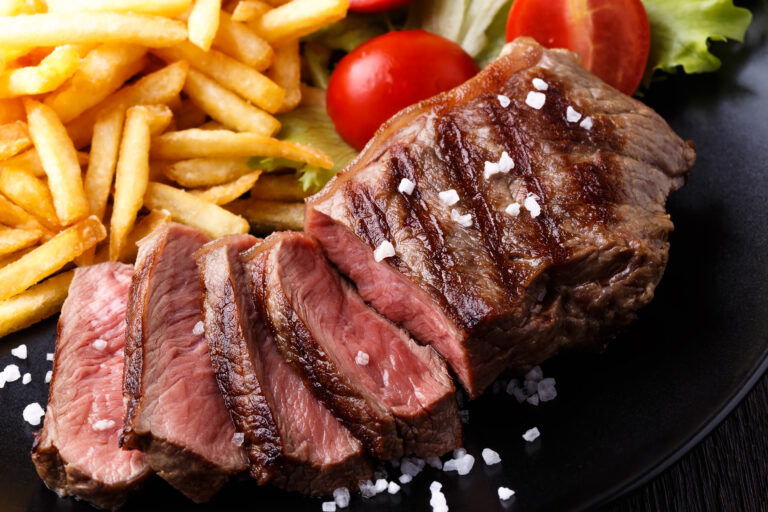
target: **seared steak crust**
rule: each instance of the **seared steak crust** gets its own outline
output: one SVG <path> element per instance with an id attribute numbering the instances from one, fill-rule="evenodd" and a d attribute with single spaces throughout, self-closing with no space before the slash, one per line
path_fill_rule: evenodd
<path id="1" fill-rule="evenodd" d="M 307 203 L 305 230 L 319 239 L 330 259 L 358 285 L 361 295 L 384 315 L 409 329 L 418 340 L 432 344 L 448 361 L 470 395 L 477 396 L 509 364 L 521 371 L 547 359 L 565 347 L 603 347 L 607 337 L 633 320 L 636 310 L 649 302 L 667 264 L 667 234 L 673 227 L 663 205 L 669 192 L 683 185 L 696 154 L 653 110 L 613 89 L 582 68 L 573 54 L 562 50 L 546 50 L 528 38 L 509 43 L 500 58 L 462 86 L 406 109 L 385 124 L 357 159 Z M 498 163 L 505 151 L 514 162 L 514 169 L 485 177 L 486 162 Z M 397 255 L 376 264 L 371 252 L 387 240 L 395 246 Z M 531 195 L 542 211 L 535 217 L 524 206 L 517 216 L 504 211 L 512 203 L 524 204 Z M 454 189 L 460 202 L 447 206 L 440 201 L 439 192 Z M 545 94 L 544 106 L 538 110 L 527 103 L 528 93 Z M 413 194 L 399 193 L 398 186 L 404 178 L 416 184 Z M 461 226 L 455 216 L 471 214 L 472 226 Z M 545 91 L 537 91 L 532 82 L 537 78 L 549 85 Z M 581 115 L 578 121 L 568 120 L 568 107 Z M 498 95 L 505 95 L 511 103 L 503 107 Z"/>

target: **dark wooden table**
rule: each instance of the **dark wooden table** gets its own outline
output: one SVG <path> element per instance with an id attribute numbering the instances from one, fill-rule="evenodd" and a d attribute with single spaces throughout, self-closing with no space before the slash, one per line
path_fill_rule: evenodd
<path id="1" fill-rule="evenodd" d="M 710 511 L 735 512 L 768 512 L 768 375 L 765 375 L 740 405 L 701 443 L 674 465 L 649 484 L 622 500 L 608 507 L 604 512 L 650 512 L 665 511 L 688 512 Z"/>

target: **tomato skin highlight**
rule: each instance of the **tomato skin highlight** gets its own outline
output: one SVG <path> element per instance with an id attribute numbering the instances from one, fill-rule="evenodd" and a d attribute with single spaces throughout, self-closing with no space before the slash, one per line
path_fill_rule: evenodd
<path id="1" fill-rule="evenodd" d="M 566 48 L 580 54 L 585 68 L 591 71 L 610 85 L 627 94 L 633 94 L 641 82 L 647 62 L 650 45 L 650 27 L 647 14 L 641 0 L 516 0 L 513 4 L 507 21 L 507 41 L 511 41 L 520 36 L 531 36 L 544 46 L 551 48 Z"/>
<path id="2" fill-rule="evenodd" d="M 480 70 L 474 60 L 457 44 L 440 36 L 421 30 L 386 33 L 365 43 L 343 58 L 332 73 L 327 90 L 327 111 L 338 132 L 345 141 L 358 150 L 362 149 L 382 123 L 404 108 L 461 84 L 476 74 Z"/>
<path id="3" fill-rule="evenodd" d="M 350 0 L 349 10 L 355 12 L 370 13 L 381 12 L 397 8 L 412 2 L 414 0 Z"/>

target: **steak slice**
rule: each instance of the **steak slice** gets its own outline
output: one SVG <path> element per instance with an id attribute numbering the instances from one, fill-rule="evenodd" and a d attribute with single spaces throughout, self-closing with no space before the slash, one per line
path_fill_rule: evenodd
<path id="1" fill-rule="evenodd" d="M 126 309 L 133 267 L 118 263 L 103 263 L 76 269 L 59 320 L 55 354 L 47 408 L 43 427 L 35 436 L 32 458 L 38 473 L 47 486 L 62 496 L 71 495 L 107 509 L 117 508 L 151 472 L 142 452 L 120 450 L 118 439 L 124 413 L 122 390 L 126 321 Z"/>
<path id="2" fill-rule="evenodd" d="M 126 365 L 124 379 L 124 396 L 128 407 L 121 440 L 123 447 L 143 450 L 150 466 L 163 478 L 193 501 L 202 502 L 210 498 L 235 473 L 245 469 L 246 459 L 243 449 L 233 443 L 234 428 L 216 383 L 203 330 L 199 285 L 194 252 L 209 240 L 204 234 L 192 228 L 173 223 L 155 231 L 142 241 L 139 248 L 127 316 Z"/>
<path id="3" fill-rule="evenodd" d="M 286 490 L 325 496 L 340 487 L 356 487 L 358 481 L 370 478 L 372 469 L 363 456 L 361 444 L 314 396 L 295 369 L 287 364 L 256 312 L 239 255 L 259 241 L 250 235 L 233 235 L 208 243 L 197 252 L 200 281 L 203 291 L 203 312 L 206 336 L 216 377 L 237 431 L 242 434 L 245 448 L 250 460 L 250 474 L 261 484 L 270 482 Z"/>
<path id="4" fill-rule="evenodd" d="M 272 235 L 242 256 L 258 311 L 280 350 L 290 364 L 299 369 L 314 392 L 363 443 L 371 454 L 384 459 L 410 454 L 423 457 L 440 455 L 461 445 L 461 428 L 455 396 L 455 389 L 443 361 L 431 348 L 418 345 L 404 332 L 369 308 L 357 294 L 352 286 L 332 268 L 315 240 L 301 233 L 284 232 Z"/>
<path id="5" fill-rule="evenodd" d="M 457 88 L 403 110 L 383 125 L 358 158 L 316 195 L 307 200 L 305 230 L 319 240 L 330 260 L 356 284 L 362 297 L 384 315 L 442 354 L 471 396 L 475 397 L 509 365 L 522 372 L 568 347 L 604 348 L 606 339 L 635 318 L 635 311 L 650 301 L 668 260 L 667 235 L 674 227 L 664 209 L 668 193 L 683 185 L 696 157 L 692 145 L 682 141 L 655 111 L 610 87 L 580 66 L 577 56 L 564 50 L 547 50 L 526 37 L 506 45 L 501 57 L 472 79 Z M 394 246 L 395 256 L 376 262 L 373 251 L 387 241 Z M 398 191 L 405 178 L 416 186 L 411 193 Z M 455 190 L 459 200 L 453 205 L 450 196 L 446 191 Z"/>

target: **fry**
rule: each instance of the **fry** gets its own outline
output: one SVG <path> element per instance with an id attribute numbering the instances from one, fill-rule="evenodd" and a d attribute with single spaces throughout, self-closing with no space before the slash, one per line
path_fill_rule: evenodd
<path id="1" fill-rule="evenodd" d="M 0 165 L 5 165 L 19 168 L 37 177 L 46 176 L 36 148 L 32 148 L 0 163 Z M 77 152 L 78 163 L 82 166 L 88 164 L 89 160 L 89 153 Z"/>
<path id="2" fill-rule="evenodd" d="M 179 161 L 168 166 L 164 169 L 164 173 L 167 177 L 185 187 L 191 188 L 204 187 L 222 184 L 236 179 L 253 171 L 247 164 L 249 158 L 239 157 L 233 158 L 198 158 Z"/>
<path id="3" fill-rule="evenodd" d="M 42 60 L 39 65 L 14 69 L 0 74 L 0 98 L 5 98 L 46 93 L 54 90 L 74 74 L 80 62 L 79 52 L 73 46 L 65 45 L 57 48 Z"/>
<path id="4" fill-rule="evenodd" d="M 267 174 L 261 177 L 252 189 L 250 197 L 254 199 L 293 202 L 301 202 L 307 196 L 295 174 Z"/>
<path id="5" fill-rule="evenodd" d="M 115 171 L 125 115 L 125 109 L 117 107 L 104 112 L 98 117 L 94 127 L 94 131 L 88 168 L 86 172 L 84 186 L 89 203 L 89 212 L 100 220 L 104 218 L 104 213 Z"/>
<path id="6" fill-rule="evenodd" d="M 278 132 L 280 128 L 279 121 L 265 112 L 251 105 L 203 74 L 195 70 L 190 69 L 184 89 L 191 101 L 213 118 L 227 127 L 235 130 L 255 133 L 269 136 Z"/>
<path id="7" fill-rule="evenodd" d="M 41 229 L 42 227 L 40 223 L 30 214 L 4 197 L 0 195 L 0 224 L 17 228 L 34 229 Z"/>
<path id="8" fill-rule="evenodd" d="M 29 135 L 27 124 L 21 121 L 14 122 L 0 125 L 0 161 L 5 160 L 28 148 L 32 145 L 32 140 Z"/>
<path id="9" fill-rule="evenodd" d="M 199 198 L 217 205 L 223 205 L 231 202 L 243 195 L 252 188 L 259 178 L 261 171 L 254 171 L 231 182 L 211 187 L 207 189 L 188 191 L 193 195 Z"/>
<path id="10" fill-rule="evenodd" d="M 106 237 L 106 231 L 103 225 L 94 217 L 89 217 L 59 233 L 55 237 L 34 249 L 16 261 L 0 269 L 0 280 L 4 285 L 0 292 L 0 300 L 4 300 L 24 290 L 57 271 L 69 262 Z"/>
<path id="11" fill-rule="evenodd" d="M 264 75 L 222 53 L 215 50 L 204 52 L 190 43 L 186 42 L 173 48 L 157 49 L 152 52 L 169 62 L 180 60 L 186 60 L 195 68 L 204 73 L 251 102 L 269 112 L 275 112 L 282 104 L 285 93 L 280 87 Z"/>
<path id="12" fill-rule="evenodd" d="M 81 172 L 76 150 L 68 136 L 65 128 L 52 109 L 38 102 L 24 98 L 24 103 L 27 113 L 30 133 L 47 176 L 57 215 L 61 223 L 66 226 L 88 215 L 88 204 L 83 187 Z"/>
<path id="13" fill-rule="evenodd" d="M 191 42 L 206 52 L 210 49 L 214 38 L 218 29 L 219 23 L 219 17 L 221 9 L 221 0 L 195 0 L 194 4 L 188 18 L 188 37 Z"/>
<path id="14" fill-rule="evenodd" d="M 250 21 L 261 16 L 273 8 L 269 4 L 256 0 L 240 0 L 232 13 L 232 21 L 241 22 L 245 22 Z"/>
<path id="15" fill-rule="evenodd" d="M 0 256 L 9 254 L 14 252 L 31 246 L 37 242 L 42 237 L 43 233 L 41 230 L 15 229 L 5 229 L 0 232 Z"/>
<path id="16" fill-rule="evenodd" d="M 128 108 L 135 105 L 146 104 L 164 104 L 169 102 L 179 94 L 184 84 L 189 66 L 186 62 L 176 62 L 145 76 L 132 85 L 125 87 L 106 99 L 101 103 L 91 108 L 67 125 L 67 129 L 76 147 L 80 148 L 85 146 L 90 142 L 94 123 L 100 111 L 118 107 Z"/>
<path id="17" fill-rule="evenodd" d="M 96 12 L 126 12 L 161 16 L 174 17 L 182 14 L 187 11 L 191 4 L 191 0 L 47 0 L 48 12 L 75 12 L 79 11 Z"/>
<path id="18" fill-rule="evenodd" d="M 45 103 L 57 113 L 63 123 L 67 123 L 103 100 L 123 85 L 125 81 L 140 71 L 147 62 L 145 58 L 146 49 L 136 45 L 116 44 L 105 44 L 94 49 L 84 58 L 78 70 L 72 77 L 71 82 L 45 99 Z"/>
<path id="19" fill-rule="evenodd" d="M 283 141 L 250 133 L 238 133 L 222 130 L 208 130 L 191 129 L 182 131 L 172 132 L 155 137 L 152 141 L 151 154 L 154 158 L 167 159 L 183 159 L 207 157 L 232 157 L 259 156 L 285 158 L 293 161 L 306 163 L 328 169 L 332 168 L 333 164 L 332 160 L 329 156 L 314 148 L 289 141 Z"/>
<path id="20" fill-rule="evenodd" d="M 343 19 L 349 6 L 349 0 L 293 0 L 269 11 L 249 24 L 260 35 L 270 43 L 277 44 L 300 38 L 330 23 Z"/>
<path id="21" fill-rule="evenodd" d="M 53 13 L 0 17 L 0 47 L 25 47 L 58 46 L 63 44 L 120 42 L 139 44 L 150 47 L 172 46 L 187 38 L 186 28 L 182 22 L 162 17 L 128 13 L 76 13 Z"/>
<path id="22" fill-rule="evenodd" d="M 122 249 L 117 261 L 127 262 L 131 262 L 135 260 L 138 248 L 137 243 L 159 227 L 171 221 L 171 216 L 169 212 L 165 210 L 151 210 L 147 215 L 139 219 L 128 236 L 126 243 Z M 108 260 L 108 247 L 103 247 L 95 256 L 95 262 L 103 262 Z"/>
<path id="23" fill-rule="evenodd" d="M 275 48 L 275 58 L 272 66 L 267 72 L 267 76 L 285 90 L 285 96 L 278 112 L 286 112 L 292 110 L 301 102 L 302 94 L 300 78 L 301 72 L 301 63 L 299 51 L 299 41 L 295 40 L 283 44 Z"/>
<path id="24" fill-rule="evenodd" d="M 175 125 L 177 130 L 181 130 L 196 127 L 198 127 L 205 122 L 207 118 L 207 114 L 190 100 L 187 99 L 182 101 L 178 108 L 173 108 Z"/>
<path id="25" fill-rule="evenodd" d="M 8 99 L 0 99 L 0 125 L 1 125 L 15 121 L 23 121 L 25 118 L 25 111 L 20 98 L 10 98 Z"/>
<path id="26" fill-rule="evenodd" d="M 0 170 L 0 191 L 10 200 L 32 215 L 47 228 L 53 230 L 57 230 L 61 227 L 56 213 L 50 191 L 44 182 L 21 170 L 9 167 Z"/>
<path id="27" fill-rule="evenodd" d="M 212 238 L 217 238 L 228 234 L 247 233 L 249 229 L 248 221 L 225 210 L 218 206 L 198 198 L 182 190 L 163 184 L 151 182 L 143 199 L 147 207 L 153 209 L 167 209 L 174 220 L 196 227 Z"/>
<path id="28" fill-rule="evenodd" d="M 69 285 L 74 275 L 74 269 L 50 278 L 9 299 L 0 301 L 0 337 L 18 331 L 59 312 L 67 295 Z"/>
<path id="29" fill-rule="evenodd" d="M 260 235 L 265 235 L 274 231 L 291 230 L 297 231 L 303 230 L 304 204 L 300 202 L 286 202 L 255 200 L 249 198 L 237 200 L 227 205 L 226 209 L 247 219 L 253 232 Z"/>
<path id="30" fill-rule="evenodd" d="M 270 66 L 274 57 L 274 52 L 272 48 L 266 41 L 245 25 L 232 20 L 230 14 L 221 11 L 219 22 L 219 29 L 213 42 L 213 46 L 230 56 L 258 71 L 263 71 Z"/>
<path id="31" fill-rule="evenodd" d="M 27 14 L 32 12 L 28 5 L 24 1 L 20 0 L 5 0 L 0 2 L 0 16 L 15 16 L 21 14 Z"/>

